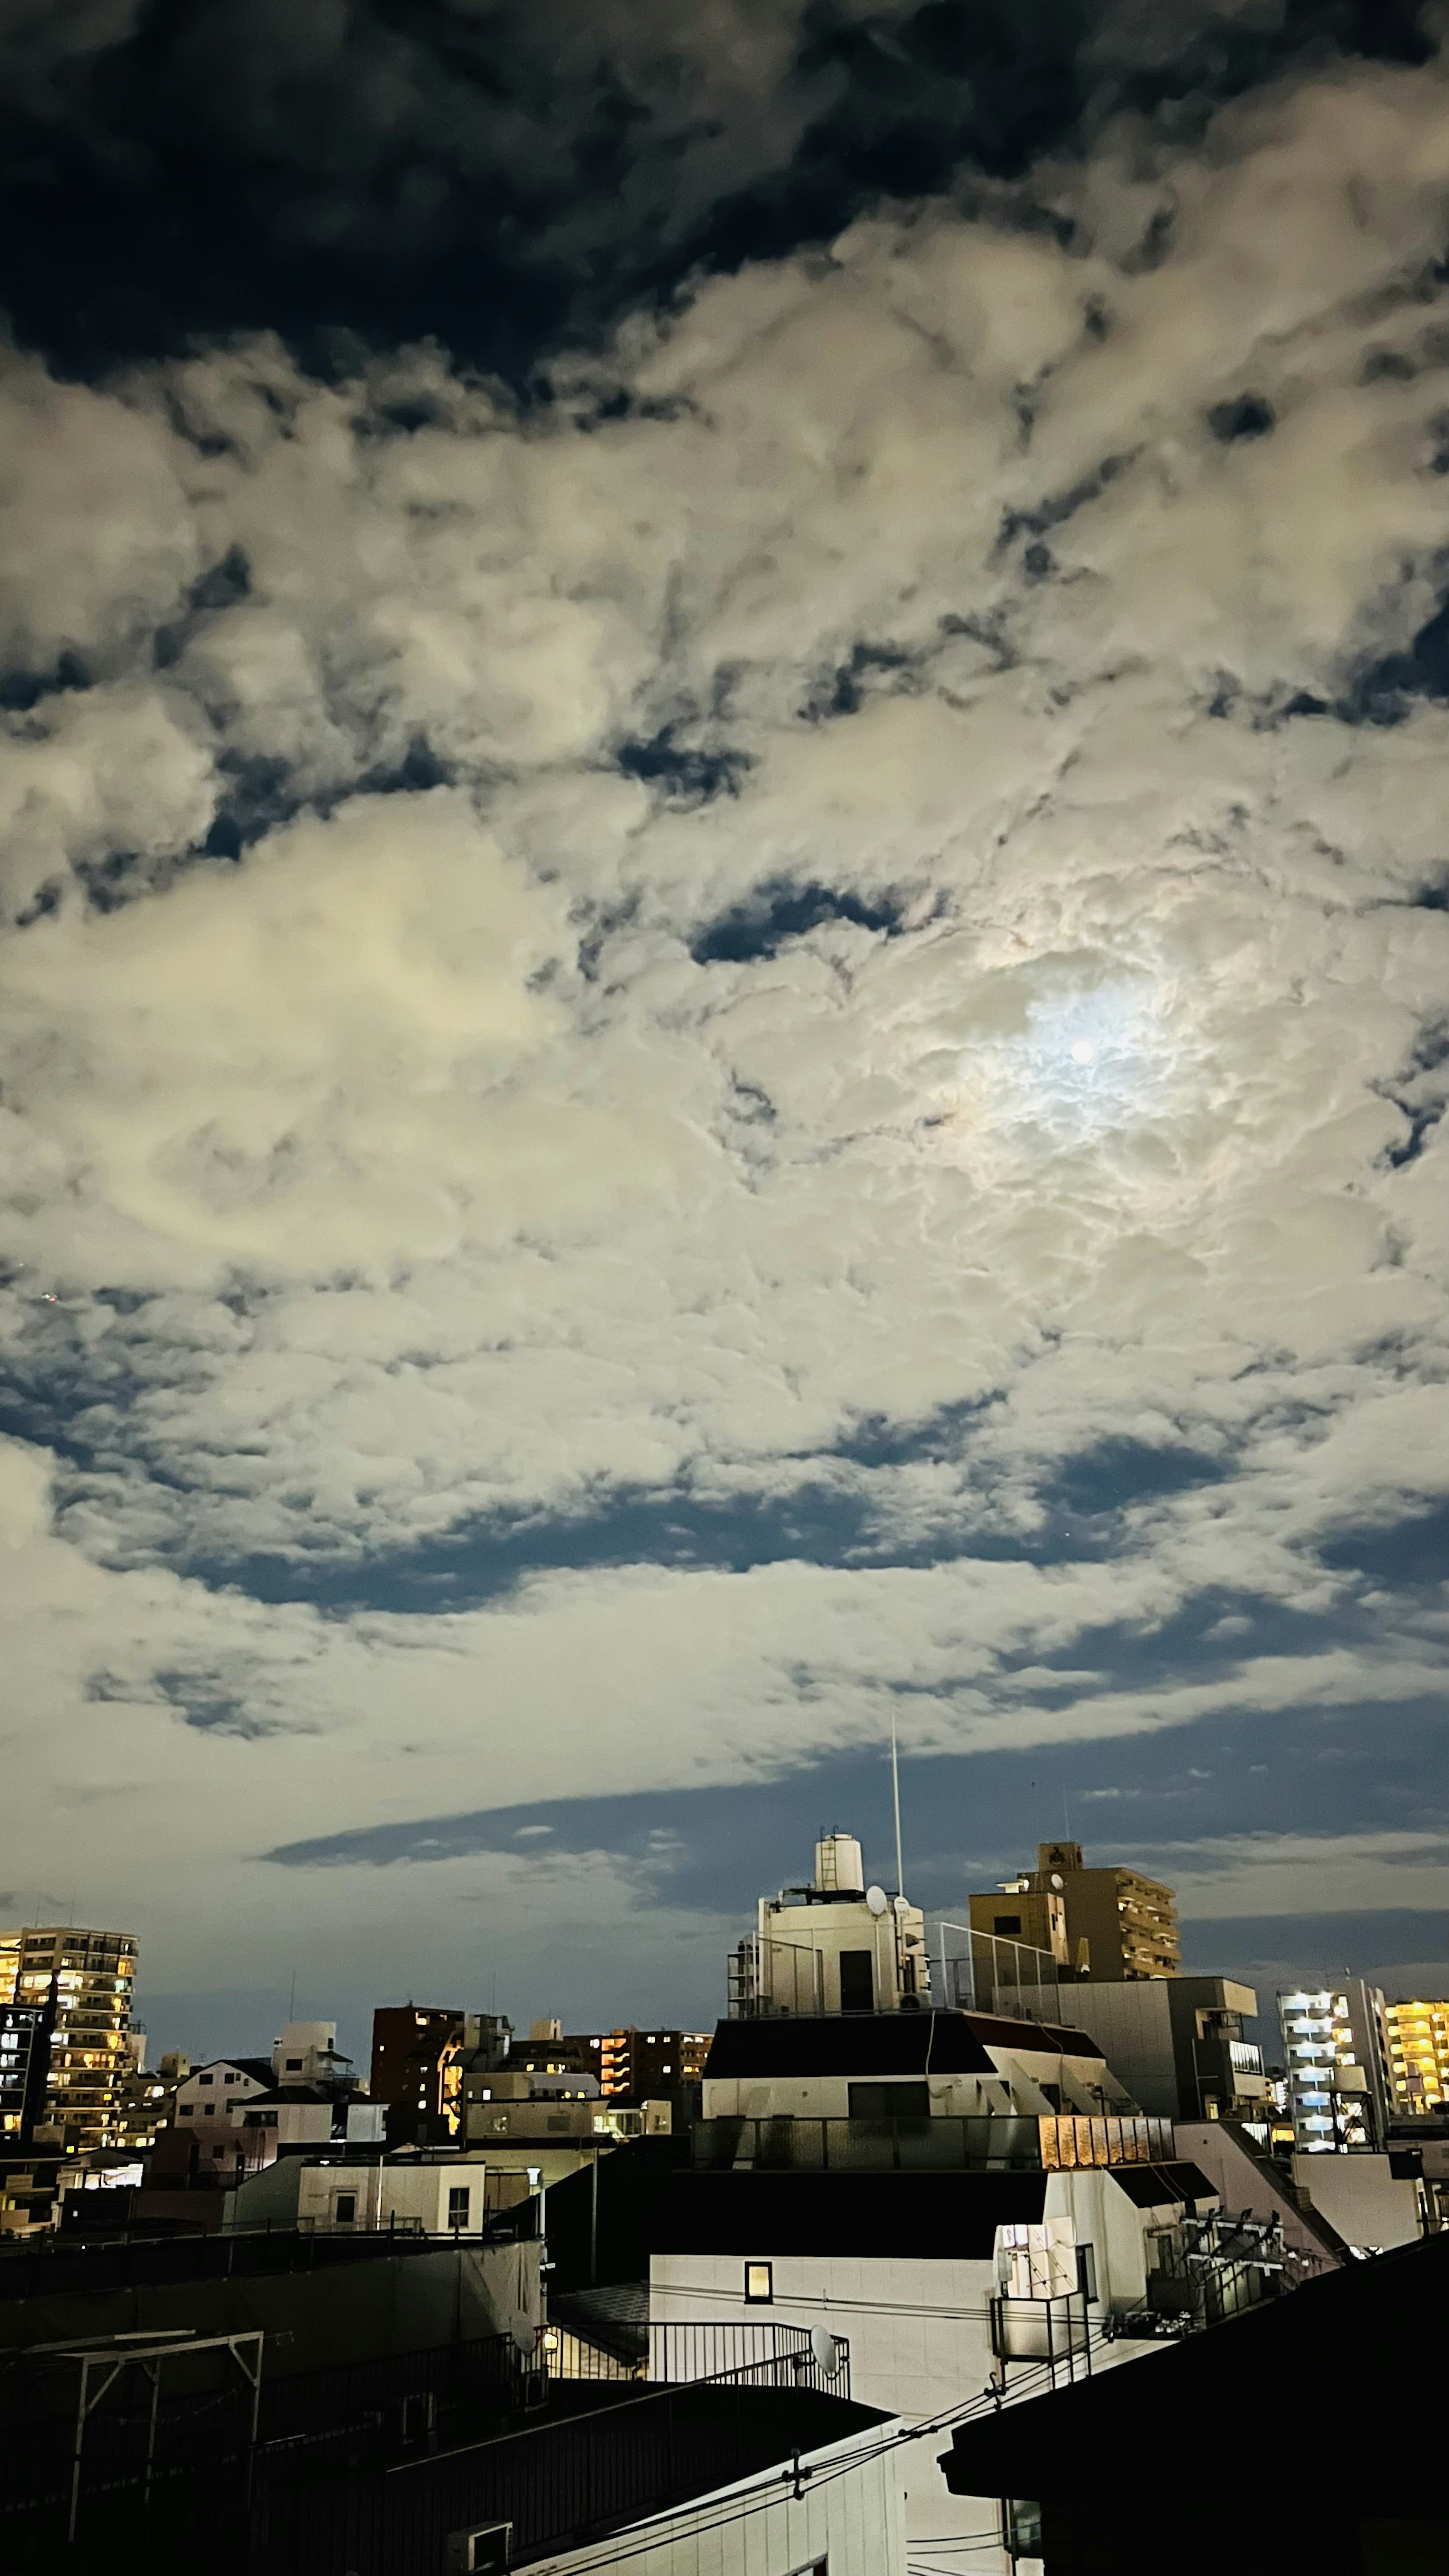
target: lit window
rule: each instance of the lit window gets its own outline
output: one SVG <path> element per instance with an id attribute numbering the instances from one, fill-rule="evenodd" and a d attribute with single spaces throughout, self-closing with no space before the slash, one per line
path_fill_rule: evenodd
<path id="1" fill-rule="evenodd" d="M 746 2304 L 771 2304 L 773 2297 L 773 2268 L 771 2262 L 754 2262 L 746 2264 L 744 2290 Z"/>

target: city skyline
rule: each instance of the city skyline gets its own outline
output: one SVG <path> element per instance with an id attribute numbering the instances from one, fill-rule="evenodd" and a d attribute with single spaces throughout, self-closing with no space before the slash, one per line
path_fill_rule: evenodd
<path id="1" fill-rule="evenodd" d="M 143 8 L 43 14 L 6 38 L 0 378 L 0 1088 L 11 1177 L 0 1289 L 5 1801 L 0 1917 L 134 1924 L 158 2043 L 251 2045 L 289 1988 L 345 2025 L 396 1989 L 600 2022 L 630 2001 L 692 2025 L 754 1900 L 837 1822 L 891 1870 L 886 1746 L 899 1734 L 907 1883 L 933 1916 L 1061 1832 L 1179 1889 L 1187 1965 L 1266 1986 L 1331 1968 L 1435 1994 L 1449 1971 L 1449 1811 L 1444 1786 L 1449 961 L 1445 55 L 1412 9 L 1044 6 L 1028 20 L 885 0 L 730 0 L 696 25 L 662 11 L 425 12 L 289 10 L 252 29 L 207 0 L 184 29 Z"/>

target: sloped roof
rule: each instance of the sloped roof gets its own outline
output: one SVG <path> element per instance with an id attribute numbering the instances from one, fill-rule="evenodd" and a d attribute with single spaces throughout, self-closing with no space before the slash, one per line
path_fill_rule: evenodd
<path id="1" fill-rule="evenodd" d="M 1068 2055 L 1101 2062 L 1103 2047 L 1086 2034 L 1061 2027 L 966 2012 L 926 2010 L 872 2014 L 784 2015 L 719 2023 L 704 2070 L 707 2081 L 757 2077 L 994 2073 L 992 2049 L 1023 2055 Z"/>
<path id="2" fill-rule="evenodd" d="M 1217 2188 L 1192 2162 L 1174 2161 L 1157 2164 L 1125 2164 L 1110 2168 L 1113 2178 L 1136 2208 L 1146 2209 L 1220 2199 Z"/>

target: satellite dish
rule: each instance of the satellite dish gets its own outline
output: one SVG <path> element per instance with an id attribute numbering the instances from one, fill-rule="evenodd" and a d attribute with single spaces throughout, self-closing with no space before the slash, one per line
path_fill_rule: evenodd
<path id="1" fill-rule="evenodd" d="M 1051 1876 L 1050 1882 L 1052 1889 L 1060 1891 L 1064 1886 L 1064 1880 L 1061 1874 L 1054 1872 Z"/>
<path id="2" fill-rule="evenodd" d="M 525 2357 L 531 2357 L 534 2352 L 537 2338 L 534 2326 L 525 2318 L 520 2318 L 512 2327 L 512 2337 L 519 2352 Z"/>
<path id="3" fill-rule="evenodd" d="M 879 1885 L 872 1884 L 866 1891 L 866 1903 L 873 1916 L 880 1917 L 889 1910 L 889 1901 L 885 1892 Z"/>
<path id="4" fill-rule="evenodd" d="M 810 2342 L 812 2356 L 817 2367 L 825 2377 L 833 2378 L 839 2370 L 841 2357 L 836 2338 L 825 2328 L 817 2326 L 811 2330 Z"/>

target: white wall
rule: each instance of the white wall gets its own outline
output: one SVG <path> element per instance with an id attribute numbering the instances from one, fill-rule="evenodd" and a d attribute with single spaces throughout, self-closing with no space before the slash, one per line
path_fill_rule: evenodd
<path id="1" fill-rule="evenodd" d="M 1422 2232 L 1417 2189 L 1413 2180 L 1393 2178 L 1388 2155 L 1358 2151 L 1346 2153 L 1295 2153 L 1292 2159 L 1293 2182 L 1307 2193 L 1313 2205 L 1348 2244 L 1362 2250 L 1379 2250 L 1416 2241 Z"/>
<path id="2" fill-rule="evenodd" d="M 466 2188 L 469 2195 L 468 2221 L 458 2232 L 476 2235 L 481 2231 L 485 2213 L 485 2163 L 453 2158 L 445 2164 L 411 2163 L 376 2165 L 313 2164 L 300 2161 L 297 2214 L 301 2223 L 323 2228 L 334 2226 L 337 2194 L 355 2194 L 354 2229 L 387 2228 L 391 2222 L 431 2234 L 450 2233 L 448 2209 L 450 2191 Z"/>
<path id="3" fill-rule="evenodd" d="M 991 2376 L 989 2301 L 995 2285 L 994 2261 L 773 2254 L 761 2247 L 758 2259 L 772 2260 L 774 2296 L 771 2306 L 745 2304 L 743 2257 L 706 2254 L 655 2255 L 651 2261 L 650 2318 L 652 2325 L 707 2321 L 755 2327 L 773 2322 L 804 2327 L 823 2326 L 850 2342 L 850 2396 L 912 2422 L 981 2394 Z M 1009 2565 L 998 2547 L 998 2508 L 989 2501 L 951 2496 L 935 2460 L 950 2442 L 944 2433 L 906 2451 L 907 2528 L 912 2545 L 964 2533 L 974 2544 L 960 2562 L 985 2576 L 996 2576 Z"/>
<path id="4" fill-rule="evenodd" d="M 796 2502 L 776 2469 L 695 2500 L 688 2510 L 615 2533 L 596 2546 L 531 2563 L 532 2576 L 593 2576 L 593 2571 L 632 2576 L 795 2576 L 826 2561 L 830 2576 L 906 2576 L 907 2561 L 902 2503 L 902 2471 L 917 2458 L 915 2449 L 882 2448 L 893 2432 L 889 2424 L 873 2427 L 804 2458 L 816 2475 Z M 990 2564 L 973 2554 L 970 2567 Z"/>

